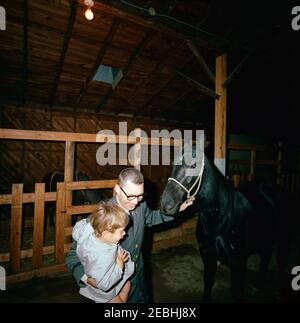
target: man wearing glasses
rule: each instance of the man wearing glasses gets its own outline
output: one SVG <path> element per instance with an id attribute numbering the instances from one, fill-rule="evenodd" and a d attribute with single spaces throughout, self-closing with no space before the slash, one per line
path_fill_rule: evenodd
<path id="1" fill-rule="evenodd" d="M 130 252 L 132 260 L 135 262 L 135 273 L 131 280 L 131 289 L 128 300 L 129 303 L 144 303 L 149 301 L 149 297 L 146 288 L 144 273 L 144 267 L 141 249 L 143 241 L 145 225 L 149 226 L 157 225 L 175 219 L 172 217 L 164 214 L 159 210 L 153 210 L 149 209 L 145 201 L 143 201 L 144 193 L 144 179 L 142 174 L 137 170 L 133 168 L 126 168 L 119 173 L 118 180 L 118 184 L 115 185 L 115 196 L 109 201 L 117 204 L 125 210 L 130 218 L 130 223 L 127 229 L 127 233 L 121 242 L 121 246 L 126 250 Z M 66 259 L 66 263 L 69 269 L 72 273 L 78 285 L 83 288 L 85 284 L 90 284 L 95 287 L 92 278 L 88 278 L 84 273 L 83 267 L 78 258 L 76 252 L 76 242 L 74 242 Z M 193 203 L 193 197 L 181 205 L 179 212 L 184 210 Z"/>

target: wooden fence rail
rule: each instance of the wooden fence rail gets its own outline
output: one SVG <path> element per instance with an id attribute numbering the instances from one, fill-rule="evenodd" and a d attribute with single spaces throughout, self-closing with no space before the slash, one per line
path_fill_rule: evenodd
<path id="1" fill-rule="evenodd" d="M 9 263 L 7 282 L 11 283 L 32 277 L 32 273 L 39 277 L 44 273 L 54 273 L 57 269 L 61 271 L 65 260 L 65 255 L 68 251 L 71 245 L 66 241 L 66 237 L 70 236 L 72 232 L 72 227 L 68 226 L 69 221 L 65 220 L 77 214 L 92 213 L 95 209 L 97 205 L 81 205 L 75 206 L 66 204 L 66 195 L 74 190 L 90 189 L 113 188 L 118 180 L 100 180 L 94 181 L 60 183 L 57 184 L 57 192 L 45 192 L 45 183 L 36 183 L 34 193 L 23 193 L 23 184 L 12 184 L 12 194 L 0 195 L 0 205 L 7 205 L 11 204 L 11 210 L 10 239 L 9 252 L 0 254 L 0 259 L 1 263 Z M 22 225 L 22 211 L 24 203 L 34 203 L 33 240 L 33 249 L 21 250 Z M 44 214 L 46 201 L 56 201 L 55 244 L 50 246 L 44 246 Z M 21 259 L 32 258 L 32 271 L 22 272 Z M 55 266 L 48 266 L 46 271 L 43 261 L 43 256 L 53 254 L 55 257 Z"/>

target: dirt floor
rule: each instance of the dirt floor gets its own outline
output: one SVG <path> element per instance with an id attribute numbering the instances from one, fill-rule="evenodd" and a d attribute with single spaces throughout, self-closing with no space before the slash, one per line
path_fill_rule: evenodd
<path id="1" fill-rule="evenodd" d="M 190 242 L 177 247 L 172 247 L 152 254 L 151 259 L 151 266 L 146 267 L 151 269 L 149 283 L 152 287 L 153 303 L 200 303 L 203 286 L 203 267 L 197 243 L 195 242 Z M 9 285 L 6 291 L 0 291 L 0 302 L 18 303 L 22 302 L 29 303 L 80 303 L 85 301 L 79 294 L 75 283 L 69 273 L 64 273 L 52 278 L 42 279 L 38 279 L 10 286 Z M 251 287 L 253 283 L 258 266 L 258 258 L 254 256 L 249 257 L 246 285 L 247 302 L 271 303 L 275 301 L 274 296 L 276 292 L 277 280 L 277 275 L 275 257 L 273 257 L 270 267 L 270 271 L 264 290 L 255 295 L 251 295 Z M 230 295 L 230 275 L 228 269 L 220 264 L 217 271 L 215 288 L 213 290 L 213 301 L 219 303 L 231 303 L 233 301 Z M 300 235 L 293 244 L 292 256 L 290 266 L 300 265 Z M 288 285 L 286 293 L 283 296 L 283 302 L 300 302 L 300 290 L 294 293 Z"/>

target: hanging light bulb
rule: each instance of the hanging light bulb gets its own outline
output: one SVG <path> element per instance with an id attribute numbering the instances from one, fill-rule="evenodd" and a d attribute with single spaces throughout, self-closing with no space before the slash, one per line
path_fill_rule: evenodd
<path id="1" fill-rule="evenodd" d="M 94 18 L 94 14 L 91 8 L 92 7 L 94 6 L 94 1 L 92 0 L 84 0 L 84 4 L 88 7 L 87 8 L 85 12 L 85 16 L 87 20 L 93 20 Z"/>
<path id="2" fill-rule="evenodd" d="M 94 19 L 94 15 L 92 10 L 90 10 L 92 9 L 88 7 L 88 8 L 85 12 L 85 16 L 87 20 L 92 20 Z"/>

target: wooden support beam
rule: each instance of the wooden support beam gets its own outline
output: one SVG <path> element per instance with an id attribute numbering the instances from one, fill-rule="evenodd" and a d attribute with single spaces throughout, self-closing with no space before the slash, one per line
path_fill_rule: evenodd
<path id="1" fill-rule="evenodd" d="M 226 78 L 227 70 L 227 54 L 222 55 L 217 57 L 216 60 L 216 80 L 215 85 L 216 91 L 220 96 L 218 100 L 215 100 L 215 136 L 214 159 L 214 163 L 225 177 L 226 171 L 226 112 L 227 92 L 225 88 L 223 87 L 223 83 Z"/>
<path id="2" fill-rule="evenodd" d="M 256 159 L 256 149 L 252 149 L 251 151 L 251 155 L 250 170 L 251 179 L 254 180 L 256 165 L 257 160 Z"/>
<path id="3" fill-rule="evenodd" d="M 105 143 L 107 142 L 112 143 L 127 144 L 131 145 L 136 143 L 136 137 L 132 136 L 124 136 L 101 134 L 103 135 L 81 133 L 65 132 L 43 131 L 24 130 L 10 129 L 6 129 L 0 128 L 0 139 L 27 140 L 50 141 L 64 142 L 67 141 L 77 142 L 94 143 Z M 150 138 L 146 138 L 145 137 L 141 138 L 141 144 L 153 144 L 153 140 Z M 156 145 L 165 145 L 161 138 L 158 138 Z M 171 145 L 182 145 L 176 140 L 171 140 Z"/>
<path id="4" fill-rule="evenodd" d="M 21 250 L 21 254 L 20 258 L 22 259 L 26 259 L 34 257 L 33 256 L 33 249 L 27 249 L 25 250 Z M 55 252 L 55 246 L 53 245 L 49 245 L 51 246 L 47 246 L 43 247 L 43 256 L 48 255 L 54 254 Z M 0 255 L 0 263 L 3 262 L 9 262 L 10 260 L 10 253 L 3 253 L 1 254 Z M 71 243 L 69 244 L 65 244 L 64 248 L 64 252 L 65 254 L 69 251 L 72 244 Z M 65 229 L 65 235 L 70 235 L 70 227 Z"/>
<path id="5" fill-rule="evenodd" d="M 35 193 L 24 193 L 22 199 L 22 203 L 34 203 L 36 198 L 36 197 Z M 0 205 L 5 205 L 12 204 L 12 194 L 2 194 L 4 195 L 0 195 Z M 56 201 L 56 192 L 46 192 L 44 197 L 45 199 L 45 201 Z"/>
<path id="6" fill-rule="evenodd" d="M 229 144 L 228 145 L 228 149 L 231 150 L 251 150 L 255 149 L 257 151 L 276 151 L 276 149 L 274 146 L 270 145 L 252 144 L 237 144 L 231 143 Z"/>
<path id="7" fill-rule="evenodd" d="M 151 30 L 147 30 L 143 38 L 143 39 L 130 57 L 126 65 L 122 70 L 123 76 L 125 76 L 129 69 L 140 54 L 143 49 L 151 40 L 154 34 L 155 33 Z M 105 96 L 101 101 L 96 110 L 97 114 L 101 109 L 106 103 L 112 95 L 113 91 L 112 87 L 111 87 L 108 92 Z M 122 81 L 122 79 L 118 82 L 118 86 Z"/>
<path id="8" fill-rule="evenodd" d="M 236 67 L 232 72 L 226 79 L 223 83 L 223 87 L 226 88 L 227 88 L 230 83 L 234 78 L 240 71 L 242 66 L 255 51 L 253 49 L 252 51 L 248 53 Z"/>
<path id="9" fill-rule="evenodd" d="M 76 16 L 78 4 L 76 1 L 72 1 L 69 19 L 67 29 L 65 34 L 63 46 L 57 71 L 51 96 L 49 106 L 52 107 L 54 103 L 61 75 L 63 68 L 66 55 L 71 37 Z"/>
<path id="10" fill-rule="evenodd" d="M 190 41 L 188 41 L 187 44 L 189 48 L 192 52 L 196 58 L 202 68 L 214 85 L 215 82 L 215 77 L 211 70 L 207 64 L 205 60 L 194 43 Z"/>
<path id="11" fill-rule="evenodd" d="M 282 177 L 281 179 L 282 173 L 282 162 L 283 156 L 282 151 L 283 147 L 283 143 L 284 142 L 280 141 L 278 143 L 278 148 L 277 159 L 278 163 L 276 172 L 277 176 L 276 182 L 278 183 L 276 184 L 281 184 L 282 182 Z"/>
<path id="12" fill-rule="evenodd" d="M 278 166 L 279 163 L 278 160 L 256 160 L 255 163 L 257 165 L 265 165 L 274 166 Z M 243 159 L 244 160 L 238 159 L 233 159 L 229 161 L 231 162 L 229 163 L 233 164 L 237 164 L 248 165 L 250 164 L 250 170 L 251 168 L 251 160 L 247 160 Z"/>
<path id="13" fill-rule="evenodd" d="M 44 217 L 45 195 L 45 183 L 35 183 L 35 195 L 34 216 L 34 220 L 33 243 L 33 254 L 32 265 L 33 269 L 37 268 L 42 267 L 43 261 L 43 253 L 44 231 Z"/>
<path id="14" fill-rule="evenodd" d="M 134 135 L 136 136 L 137 140 L 136 144 L 133 146 L 134 154 L 134 160 L 133 162 L 134 168 L 140 171 L 141 171 L 141 161 L 142 155 L 141 157 L 142 151 L 142 147 L 139 138 L 141 138 L 141 133 L 142 129 L 141 128 L 137 128 L 135 129 L 134 130 Z"/>
<path id="15" fill-rule="evenodd" d="M 14 273 L 20 271 L 20 263 L 21 247 L 22 225 L 22 204 L 23 184 L 12 184 L 12 201 L 11 210 L 10 243 L 10 257 L 11 272 Z"/>
<path id="16" fill-rule="evenodd" d="M 66 192 L 65 183 L 57 183 L 57 195 L 56 210 L 55 241 L 55 258 L 56 264 L 59 264 L 64 262 L 64 251 L 65 237 L 64 228 L 65 220 L 64 220 L 66 212 Z"/>
<path id="17" fill-rule="evenodd" d="M 67 208 L 67 213 L 69 214 L 76 215 L 90 213 L 94 212 L 97 208 L 98 204 L 92 204 L 90 205 L 81 205 L 71 206 Z"/>
<path id="18" fill-rule="evenodd" d="M 23 3 L 23 12 L 24 16 L 23 25 L 23 59 L 22 74 L 23 82 L 22 101 L 22 105 L 26 106 L 27 98 L 28 77 L 28 0 L 24 0 Z"/>
<path id="19" fill-rule="evenodd" d="M 65 156 L 64 177 L 64 182 L 66 183 L 73 182 L 74 171 L 75 159 L 75 142 L 67 141 L 65 144 Z M 66 206 L 67 207 L 72 205 L 72 191 L 66 190 L 65 194 L 65 198 Z M 72 221 L 71 220 L 71 215 L 69 214 L 65 214 L 65 221 L 64 225 L 66 226 L 70 226 Z"/>
<path id="20" fill-rule="evenodd" d="M 118 181 L 116 180 L 95 180 L 91 181 L 87 181 L 71 182 L 66 184 L 67 189 L 70 190 L 81 190 L 90 189 L 109 188 L 113 188 Z"/>
<path id="21" fill-rule="evenodd" d="M 87 88 L 92 80 L 100 65 L 107 50 L 110 45 L 117 30 L 121 22 L 121 20 L 117 18 L 116 18 L 113 23 L 110 29 L 110 30 L 101 46 L 100 50 L 98 54 L 94 65 L 90 73 L 84 83 L 82 89 L 81 87 L 80 93 L 76 100 L 76 106 L 78 107 L 80 104 L 86 92 Z"/>
<path id="22" fill-rule="evenodd" d="M 43 277 L 49 277 L 54 274 L 62 273 L 67 271 L 67 267 L 64 263 L 63 264 L 55 265 L 37 269 L 20 273 L 13 275 L 9 275 L 7 278 L 7 284 L 13 284 L 18 283 L 24 281 L 30 280 L 34 278 Z"/>
<path id="23" fill-rule="evenodd" d="M 212 90 L 203 85 L 199 82 L 190 77 L 183 73 L 179 71 L 177 71 L 177 74 L 181 76 L 186 79 L 186 80 L 190 82 L 198 89 L 202 92 L 208 95 L 214 99 L 218 100 L 220 97 L 220 95 Z"/>

